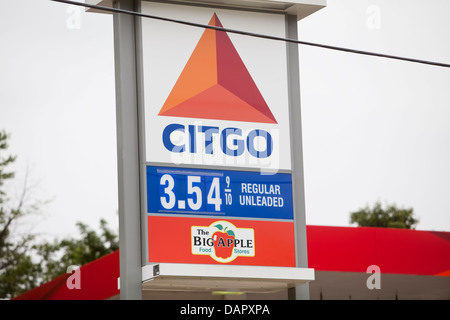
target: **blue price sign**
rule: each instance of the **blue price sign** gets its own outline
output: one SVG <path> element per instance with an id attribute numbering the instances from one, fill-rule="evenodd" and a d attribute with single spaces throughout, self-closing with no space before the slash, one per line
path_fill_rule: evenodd
<path id="1" fill-rule="evenodd" d="M 187 169 L 147 166 L 147 205 L 148 213 L 193 214 L 210 215 L 234 217 L 245 217 L 279 219 L 293 219 L 292 195 L 292 182 L 290 174 L 279 173 L 271 175 L 263 175 L 258 172 L 235 171 L 229 170 Z"/>

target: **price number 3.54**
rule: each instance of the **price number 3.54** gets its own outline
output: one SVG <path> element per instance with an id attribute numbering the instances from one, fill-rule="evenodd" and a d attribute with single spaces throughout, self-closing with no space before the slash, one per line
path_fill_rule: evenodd
<path id="1" fill-rule="evenodd" d="M 159 187 L 160 208 L 164 211 L 184 211 L 207 212 L 220 212 L 222 204 L 221 189 L 221 177 L 214 176 L 192 175 L 174 175 L 166 173 L 160 176 L 160 189 Z"/>

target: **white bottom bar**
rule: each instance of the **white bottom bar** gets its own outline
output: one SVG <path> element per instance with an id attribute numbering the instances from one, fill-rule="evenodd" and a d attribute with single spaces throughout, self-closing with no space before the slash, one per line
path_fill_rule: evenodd
<path id="1" fill-rule="evenodd" d="M 227 290 L 231 289 L 246 292 L 273 292 L 304 284 L 314 280 L 314 269 L 310 268 L 280 267 L 246 266 L 224 265 L 212 265 L 162 263 L 158 264 L 150 264 L 142 267 L 142 272 L 143 290 L 156 290 L 160 291 L 164 290 L 175 291 L 204 291 Z"/>

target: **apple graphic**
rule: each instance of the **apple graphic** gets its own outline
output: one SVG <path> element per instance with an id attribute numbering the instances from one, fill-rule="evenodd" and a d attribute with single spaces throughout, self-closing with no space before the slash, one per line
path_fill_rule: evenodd
<path id="1" fill-rule="evenodd" d="M 235 233 L 231 230 L 227 230 L 228 227 L 225 228 L 220 224 L 213 226 L 220 230 L 213 233 L 212 238 L 214 242 L 215 255 L 220 258 L 225 259 L 231 257 L 233 251 L 234 245 Z"/>

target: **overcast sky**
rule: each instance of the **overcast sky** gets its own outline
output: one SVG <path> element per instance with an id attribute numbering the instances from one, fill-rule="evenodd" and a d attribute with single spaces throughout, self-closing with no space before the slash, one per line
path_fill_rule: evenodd
<path id="1" fill-rule="evenodd" d="M 20 189 L 27 173 L 32 198 L 52 200 L 43 209 L 44 214 L 30 218 L 35 232 L 55 236 L 77 235 L 75 224 L 79 220 L 97 229 L 100 218 L 106 219 L 112 228 L 118 229 L 113 35 L 112 16 L 82 12 L 71 6 L 46 0 L 0 0 L 0 128 L 11 134 L 10 151 L 18 156 L 15 166 L 16 180 L 8 185 L 12 199 Z M 401 207 L 413 208 L 420 221 L 416 228 L 422 230 L 450 231 L 450 69 L 300 46 L 301 93 L 307 224 L 316 225 L 349 226 L 349 213 L 379 200 L 384 203 L 393 203 Z M 373 0 L 328 0 L 328 7 L 299 22 L 299 39 L 307 41 L 427 60 L 450 63 L 449 19 L 450 1 L 446 0 Z"/>

